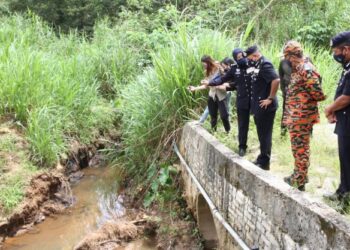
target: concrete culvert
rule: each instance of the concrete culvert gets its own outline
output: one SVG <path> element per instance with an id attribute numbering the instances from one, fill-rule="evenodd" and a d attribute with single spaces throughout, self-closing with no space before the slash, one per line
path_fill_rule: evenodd
<path id="1" fill-rule="evenodd" d="M 210 209 L 206 201 L 202 195 L 201 194 L 198 196 L 197 203 L 197 216 L 198 226 L 199 230 L 203 236 L 204 240 L 204 248 L 208 250 L 211 249 L 216 249 L 218 246 L 218 237 L 215 226 L 213 217 Z"/>

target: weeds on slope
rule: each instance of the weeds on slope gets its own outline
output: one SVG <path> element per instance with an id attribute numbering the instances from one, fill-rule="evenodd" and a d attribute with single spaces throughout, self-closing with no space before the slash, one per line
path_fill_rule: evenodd
<path id="1" fill-rule="evenodd" d="M 116 29 L 110 28 L 107 22 L 102 22 L 96 25 L 94 38 L 90 41 L 73 32 L 67 35 L 61 34 L 59 38 L 51 29 L 36 16 L 27 18 L 19 16 L 1 17 L 0 38 L 1 45 L 0 52 L 0 115 L 12 114 L 22 125 L 30 144 L 35 162 L 41 165 L 52 166 L 66 149 L 71 140 L 77 140 L 83 143 L 88 143 L 101 132 L 113 126 L 116 115 L 113 101 L 121 85 L 126 84 L 138 72 L 138 68 L 133 66 L 138 62 L 137 49 L 128 44 Z"/>

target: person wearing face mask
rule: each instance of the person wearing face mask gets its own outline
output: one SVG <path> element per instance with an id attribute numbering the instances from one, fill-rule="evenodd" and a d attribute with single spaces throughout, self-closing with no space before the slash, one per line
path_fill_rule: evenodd
<path id="1" fill-rule="evenodd" d="M 233 65 L 234 65 L 234 61 L 231 58 L 227 57 L 220 62 L 220 64 L 223 69 L 224 73 L 228 72 Z M 218 86 L 218 89 L 222 89 L 227 91 L 226 102 L 226 104 L 228 112 L 229 112 L 230 108 L 231 94 L 232 96 L 231 91 L 233 91 L 235 89 L 230 87 L 220 88 Z M 203 112 L 198 122 L 198 123 L 202 125 L 205 121 L 209 115 L 209 110 L 208 105 Z M 228 85 L 230 84 L 228 83 L 227 83 Z"/>
<path id="2" fill-rule="evenodd" d="M 261 53 L 256 45 L 250 47 L 245 51 L 247 56 L 249 66 L 247 72 L 251 78 L 251 96 L 250 105 L 251 113 L 253 114 L 260 144 L 260 154 L 254 162 L 257 166 L 265 170 L 270 170 L 270 163 L 272 143 L 272 133 L 275 115 L 278 105 L 276 95 L 279 85 L 280 80 L 271 62 L 266 59 Z"/>
<path id="3" fill-rule="evenodd" d="M 227 73 L 220 77 L 211 80 L 203 83 L 209 86 L 217 86 L 217 88 L 227 88 L 236 89 L 237 93 L 236 104 L 238 120 L 238 128 L 239 150 L 239 155 L 243 157 L 246 153 L 247 147 L 247 139 L 249 127 L 250 109 L 250 77 L 246 74 L 247 64 L 247 60 L 243 50 L 239 48 L 233 50 L 233 57 L 237 65 L 233 65 Z M 230 85 L 223 84 L 230 81 Z"/>
<path id="4" fill-rule="evenodd" d="M 338 137 L 338 146 L 340 165 L 340 183 L 335 193 L 331 195 L 324 195 L 331 200 L 347 201 L 349 200 L 344 198 L 349 197 L 350 191 L 350 31 L 346 31 L 338 34 L 331 39 L 331 47 L 333 51 L 333 58 L 342 65 L 343 69 L 335 95 L 334 102 L 325 108 L 325 114 L 330 123 L 336 123 L 335 132 Z"/>
<path id="5" fill-rule="evenodd" d="M 228 113 L 230 110 L 230 105 L 232 93 L 232 91 L 236 90 L 235 85 L 234 86 L 233 82 L 228 82 L 224 84 L 226 84 L 226 88 L 221 88 L 227 91 L 227 98 L 226 96 L 227 107 Z M 235 61 L 232 59 L 228 57 L 227 57 L 223 59 L 220 64 L 224 70 L 224 74 L 231 70 L 231 66 L 232 68 L 235 64 Z M 220 87 L 216 87 L 219 89 L 220 89 Z"/>
<path id="6" fill-rule="evenodd" d="M 226 99 L 227 95 L 226 90 L 217 89 L 216 87 L 209 87 L 208 107 L 211 120 L 211 126 L 213 131 L 216 131 L 217 125 L 218 112 L 220 113 L 220 117 L 223 123 L 226 133 L 229 133 L 230 129 L 229 117 L 229 113 L 227 109 L 227 104 Z M 205 78 L 200 82 L 206 82 L 216 78 L 223 74 L 223 70 L 220 64 L 209 56 L 205 54 L 201 59 L 202 64 L 205 71 Z M 202 85 L 196 87 L 194 86 L 189 86 L 188 90 L 192 92 L 205 89 L 208 87 L 202 84 Z"/>
<path id="7" fill-rule="evenodd" d="M 289 131 L 292 151 L 294 159 L 294 172 L 289 176 L 284 178 L 284 181 L 290 185 L 296 187 L 301 191 L 305 191 L 305 185 L 307 182 L 307 176 L 310 163 L 310 139 L 313 125 L 319 122 L 318 102 L 325 100 L 325 96 L 323 93 L 321 86 L 321 78 L 313 65 L 303 55 L 303 50 L 300 43 L 295 41 L 288 41 L 283 50 L 285 60 L 289 62 L 292 70 L 291 75 L 290 82 L 287 90 L 285 112 L 283 118 L 283 122 L 287 127 Z"/>

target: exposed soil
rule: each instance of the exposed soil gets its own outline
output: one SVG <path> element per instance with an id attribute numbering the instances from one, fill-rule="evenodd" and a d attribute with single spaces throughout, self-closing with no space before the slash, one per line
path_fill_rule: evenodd
<path id="1" fill-rule="evenodd" d="M 18 154 L 15 154 L 19 151 L 23 151 L 24 152 L 28 150 L 28 144 L 24 139 L 22 135 L 13 127 L 12 127 L 2 126 L 4 127 L 0 127 L 0 140 L 5 140 L 10 138 L 13 142 L 17 152 L 5 151 L 0 151 L 0 158 L 3 162 L 3 166 L 1 169 L 2 173 L 0 171 L 0 174 L 5 174 L 10 172 L 14 172 L 15 171 L 20 170 L 21 162 L 21 160 Z"/>
<path id="2" fill-rule="evenodd" d="M 196 234 L 196 225 L 192 218 L 182 219 L 161 211 L 155 208 L 148 212 L 153 215 L 148 216 L 144 212 L 133 209 L 132 212 L 122 218 L 105 223 L 101 228 L 92 233 L 87 235 L 74 249 L 77 250 L 102 250 L 117 249 L 124 246 L 128 243 L 137 239 L 144 237 L 152 240 L 155 247 L 155 249 L 164 250 L 170 250 L 174 249 L 179 250 L 193 250 L 201 249 L 201 242 L 198 234 Z"/>
<path id="3" fill-rule="evenodd" d="M 155 202 L 151 207 L 146 210 L 149 215 L 157 221 L 157 227 L 153 239 L 156 243 L 156 248 L 162 250 L 194 250 L 203 249 L 202 237 L 198 230 L 196 222 L 192 215 L 182 194 L 181 190 L 183 190 L 182 181 L 180 172 L 173 176 L 173 188 L 179 192 L 172 199 L 162 204 Z M 131 183 L 124 183 L 125 187 L 125 206 L 133 209 L 136 211 L 140 210 L 144 211 L 141 205 L 144 197 L 147 192 L 147 183 L 145 183 L 141 186 L 136 186 L 131 180 Z"/>
<path id="4" fill-rule="evenodd" d="M 14 213 L 7 218 L 7 222 L 3 223 L 0 228 L 0 236 L 13 236 L 17 233 L 23 233 L 33 224 L 38 223 L 51 214 L 58 213 L 62 211 L 71 204 L 70 188 L 67 179 L 60 173 L 52 172 L 50 173 L 43 173 L 36 176 L 32 179 L 26 193 L 24 200 Z"/>
<path id="5" fill-rule="evenodd" d="M 127 243 L 141 236 L 146 235 L 154 235 L 155 231 L 158 226 L 156 222 L 149 217 L 140 214 L 136 217 L 144 217 L 133 220 L 129 220 L 131 219 L 126 217 L 124 219 L 120 219 L 116 221 L 110 221 L 106 223 L 100 228 L 96 231 L 86 236 L 74 249 L 77 250 L 103 250 L 114 249 Z"/>
<path id="6" fill-rule="evenodd" d="M 159 230 L 157 230 L 157 249 L 166 250 L 170 249 L 177 250 L 197 250 L 203 248 L 201 240 L 196 224 L 193 219 L 189 220 L 178 219 L 173 221 L 169 224 L 169 217 L 162 217 L 162 221 L 159 226 Z"/>

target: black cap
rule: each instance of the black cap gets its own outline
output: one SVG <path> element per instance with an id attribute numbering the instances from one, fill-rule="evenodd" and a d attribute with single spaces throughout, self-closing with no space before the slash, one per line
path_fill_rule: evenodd
<path id="1" fill-rule="evenodd" d="M 248 56 L 258 51 L 258 46 L 257 45 L 253 45 L 253 46 L 248 47 L 245 52 L 246 54 L 246 56 Z"/>
<path id="2" fill-rule="evenodd" d="M 346 45 L 344 44 L 350 45 L 350 31 L 346 31 L 338 34 L 331 39 L 331 43 L 330 44 L 331 48 L 333 48 L 337 47 L 341 45 Z"/>
<path id="3" fill-rule="evenodd" d="M 226 65 L 230 65 L 234 64 L 234 63 L 233 59 L 229 58 L 230 57 L 225 57 L 221 62 L 221 63 Z"/>

